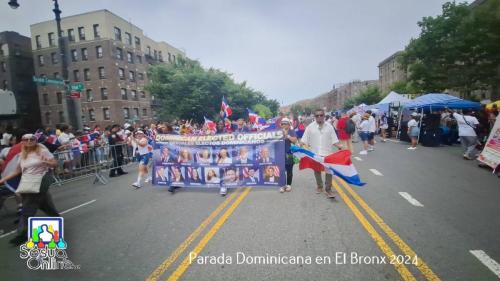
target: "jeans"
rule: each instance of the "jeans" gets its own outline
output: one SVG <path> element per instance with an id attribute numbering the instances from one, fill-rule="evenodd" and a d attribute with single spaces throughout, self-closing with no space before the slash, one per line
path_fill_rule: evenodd
<path id="1" fill-rule="evenodd" d="M 291 185 L 292 184 L 293 174 L 293 169 L 294 163 L 288 164 L 289 163 L 285 164 L 286 174 L 286 183 L 287 185 Z"/>
<path id="2" fill-rule="evenodd" d="M 460 140 L 463 147 L 464 147 L 465 151 L 464 155 L 468 157 L 473 158 L 476 156 L 476 147 L 478 140 L 476 136 L 460 136 Z"/>

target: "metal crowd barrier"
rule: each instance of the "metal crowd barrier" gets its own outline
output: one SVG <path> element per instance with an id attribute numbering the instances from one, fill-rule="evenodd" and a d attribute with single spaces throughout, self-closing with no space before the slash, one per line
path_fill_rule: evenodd
<path id="1" fill-rule="evenodd" d="M 83 151 L 79 148 L 54 151 L 54 156 L 58 163 L 57 167 L 53 169 L 54 185 L 60 186 L 66 183 L 90 177 L 94 178 L 93 184 L 99 182 L 103 184 L 107 184 L 109 180 L 106 175 L 110 170 L 124 167 L 134 162 L 132 147 L 126 144 L 120 144 L 116 145 L 108 145 L 95 147 L 91 147 L 87 150 Z"/>

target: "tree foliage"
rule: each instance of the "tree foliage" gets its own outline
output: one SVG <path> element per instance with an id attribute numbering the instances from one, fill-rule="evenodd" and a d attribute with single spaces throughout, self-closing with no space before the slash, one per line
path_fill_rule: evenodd
<path id="1" fill-rule="evenodd" d="M 273 114 L 270 108 L 265 105 L 261 104 L 256 104 L 258 105 L 253 106 L 254 113 L 255 111 L 259 116 L 267 119 L 273 117 Z"/>
<path id="2" fill-rule="evenodd" d="M 359 94 L 346 100 L 343 107 L 345 109 L 349 109 L 356 105 L 362 104 L 363 103 L 369 105 L 378 103 L 383 97 L 378 87 L 376 86 L 370 86 L 365 89 L 361 91 L 360 92 Z"/>
<path id="3" fill-rule="evenodd" d="M 241 83 L 237 83 L 232 79 L 230 74 L 214 68 L 204 69 L 198 61 L 187 58 L 179 58 L 177 64 L 163 65 L 156 65 L 149 68 L 148 75 L 150 82 L 146 88 L 156 99 L 160 101 L 160 107 L 158 111 L 160 119 L 165 120 L 171 120 L 177 118 L 191 119 L 201 122 L 204 116 L 211 119 L 215 119 L 219 118 L 220 107 L 222 98 L 224 96 L 233 110 L 232 119 L 248 117 L 246 108 L 253 108 L 258 104 L 262 105 L 269 109 L 271 115 L 276 115 L 279 108 L 279 103 L 273 99 L 269 99 L 262 93 L 248 87 L 245 82 Z"/>
<path id="4" fill-rule="evenodd" d="M 485 3 L 473 8 L 466 3 L 446 2 L 442 8 L 442 14 L 435 17 L 425 17 L 418 24 L 421 29 L 421 33 L 418 39 L 412 39 L 399 60 L 408 71 L 409 75 L 408 87 L 419 92 L 438 92 L 447 89 L 458 91 L 466 97 L 470 97 L 472 90 L 485 89 L 500 81 L 500 0 L 490 0 Z"/>

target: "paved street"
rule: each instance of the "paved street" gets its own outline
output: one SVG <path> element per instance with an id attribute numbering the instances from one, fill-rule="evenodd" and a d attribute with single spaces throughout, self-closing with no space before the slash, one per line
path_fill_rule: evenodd
<path id="1" fill-rule="evenodd" d="M 177 280 L 302 280 L 439 280 L 499 280 L 498 276 L 475 255 L 500 261 L 500 204 L 500 180 L 488 170 L 477 167 L 476 161 L 462 161 L 460 147 L 419 148 L 415 151 L 407 151 L 407 143 L 390 142 L 377 144 L 375 151 L 363 156 L 356 154 L 353 160 L 363 180 L 369 184 L 363 187 L 351 187 L 338 179 L 333 180 L 338 197 L 334 200 L 327 199 L 323 194 L 316 194 L 313 173 L 296 169 L 292 193 L 281 194 L 276 190 L 257 189 L 233 191 L 224 199 L 214 190 L 180 190 L 172 196 L 167 190 L 148 186 L 135 191 L 130 185 L 135 178 L 134 168 L 129 167 L 130 175 L 112 179 L 108 185 L 92 185 L 91 178 L 51 189 L 58 210 L 63 211 L 69 259 L 81 268 L 73 271 L 31 271 L 27 269 L 25 261 L 19 258 L 19 250 L 7 242 L 13 235 L 8 233 L 14 229 L 15 207 L 13 199 L 8 199 L 6 208 L 0 210 L 0 227 L 4 232 L 0 239 L 0 280 L 146 280 Z M 252 256 L 287 256 L 287 262 L 292 256 L 311 257 L 311 264 L 252 264 Z M 200 256 L 225 257 L 226 264 L 200 264 L 204 260 L 209 263 L 209 259 L 195 259 L 189 264 L 189 254 L 193 251 L 199 252 Z M 391 255 L 418 255 L 417 264 L 390 265 Z M 351 255 L 377 257 L 381 264 L 351 264 Z M 247 258 L 244 264 L 237 264 L 243 253 Z M 347 257 L 345 263 L 340 257 L 345 253 Z"/>

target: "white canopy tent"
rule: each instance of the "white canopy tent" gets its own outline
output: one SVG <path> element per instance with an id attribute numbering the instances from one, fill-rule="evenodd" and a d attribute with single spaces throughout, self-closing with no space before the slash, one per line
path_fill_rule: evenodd
<path id="1" fill-rule="evenodd" d="M 385 104 L 389 104 L 402 105 L 407 103 L 411 101 L 411 100 L 393 91 L 391 91 L 386 97 L 376 104 L 379 104 L 377 105 Z"/>

